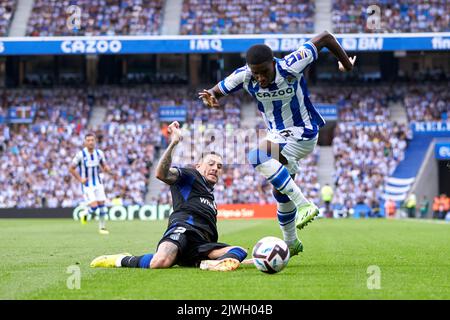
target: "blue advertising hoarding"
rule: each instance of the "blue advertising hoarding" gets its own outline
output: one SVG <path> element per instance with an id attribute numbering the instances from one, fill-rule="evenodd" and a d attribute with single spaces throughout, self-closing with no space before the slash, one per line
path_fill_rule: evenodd
<path id="1" fill-rule="evenodd" d="M 450 141 L 446 142 L 437 142 L 435 145 L 435 155 L 436 159 L 441 160 L 450 160 Z"/>
<path id="2" fill-rule="evenodd" d="M 159 109 L 159 117 L 160 121 L 164 122 L 181 121 L 186 121 L 187 114 L 187 110 L 186 106 L 161 106 Z"/>
<path id="3" fill-rule="evenodd" d="M 439 137 L 450 137 L 450 121 L 436 121 L 434 122 L 412 122 L 411 124 L 411 128 L 414 134 L 425 135 Z"/>
<path id="4" fill-rule="evenodd" d="M 145 54 L 168 53 L 235 53 L 244 52 L 252 45 L 265 43 L 277 52 L 287 52 L 296 50 L 303 43 L 314 36 L 310 34 L 276 35 L 227 35 L 205 36 L 104 36 L 88 37 L 84 36 L 76 37 L 0 37 L 0 55 L 40 55 L 103 54 Z M 380 34 L 337 34 L 336 37 L 346 51 L 371 51 L 375 52 L 400 50 L 405 51 L 423 50 L 430 51 L 434 50 L 439 51 L 450 50 L 450 32 L 442 33 Z"/>
<path id="5" fill-rule="evenodd" d="M 13 107 L 9 107 L 8 112 L 7 122 L 12 123 L 19 123 L 30 124 L 33 122 L 35 114 L 36 114 L 36 109 L 35 107 L 27 106 L 15 106 Z"/>
<path id="6" fill-rule="evenodd" d="M 323 104 L 317 103 L 319 104 L 314 104 L 317 110 L 325 120 L 329 121 L 333 121 L 337 120 L 338 116 L 338 110 L 336 105 L 328 104 Z"/>

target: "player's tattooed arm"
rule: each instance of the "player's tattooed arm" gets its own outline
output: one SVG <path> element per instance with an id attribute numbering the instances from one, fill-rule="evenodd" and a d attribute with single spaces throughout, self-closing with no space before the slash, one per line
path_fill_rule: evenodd
<path id="1" fill-rule="evenodd" d="M 156 169 L 156 178 L 168 184 L 172 184 L 176 182 L 178 178 L 179 174 L 178 170 L 176 168 L 172 168 L 172 155 L 176 146 L 182 139 L 181 135 L 181 131 L 179 127 L 179 123 L 175 120 L 168 128 L 168 132 L 171 138 L 171 141 L 167 149 L 166 149 L 159 162 Z"/>
<path id="2" fill-rule="evenodd" d="M 340 71 L 351 71 L 356 60 L 356 56 L 349 58 L 347 54 L 333 35 L 327 31 L 324 31 L 310 40 L 316 46 L 318 53 L 323 47 L 327 48 L 336 56 L 339 61 L 338 65 Z"/>
<path id="3" fill-rule="evenodd" d="M 218 85 L 215 85 L 214 87 L 208 90 L 204 89 L 203 91 L 198 93 L 199 94 L 199 98 L 203 101 L 204 105 L 208 106 L 209 107 L 216 108 L 220 107 L 220 105 L 218 101 L 220 98 L 224 96 L 220 89 L 219 89 Z"/>

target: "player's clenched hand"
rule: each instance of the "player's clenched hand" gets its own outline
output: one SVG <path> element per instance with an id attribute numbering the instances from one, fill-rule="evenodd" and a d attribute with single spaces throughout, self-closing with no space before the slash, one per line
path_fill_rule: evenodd
<path id="1" fill-rule="evenodd" d="M 80 183 L 84 185 L 88 180 L 87 178 L 81 178 L 80 182 L 82 182 Z"/>
<path id="2" fill-rule="evenodd" d="M 214 108 L 218 108 L 220 106 L 217 98 L 209 91 L 205 89 L 203 91 L 198 93 L 199 94 L 199 98 L 202 99 L 203 102 L 206 106 Z"/>
<path id="3" fill-rule="evenodd" d="M 180 129 L 180 125 L 177 121 L 173 121 L 168 127 L 168 132 L 171 138 L 171 142 L 176 144 L 180 142 L 182 139 L 181 131 Z"/>
<path id="4" fill-rule="evenodd" d="M 347 70 L 339 60 L 338 62 L 339 70 L 342 72 L 350 71 L 352 70 Z M 354 56 L 349 58 L 351 64 L 353 67 L 356 60 L 356 56 Z"/>

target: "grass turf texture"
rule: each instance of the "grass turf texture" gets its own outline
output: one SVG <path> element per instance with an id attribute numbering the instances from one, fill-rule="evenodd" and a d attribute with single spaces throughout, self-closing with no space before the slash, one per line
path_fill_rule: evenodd
<path id="1" fill-rule="evenodd" d="M 89 267 L 90 261 L 98 255 L 128 252 L 138 255 L 153 251 L 166 226 L 167 221 L 145 222 L 140 221 L 107 223 L 111 233 L 108 237 L 97 234 L 97 222 L 92 222 L 84 226 L 70 220 L 15 220 L 1 219 L 0 224 L 0 299 L 450 299 L 450 247 L 449 242 L 450 224 L 439 224 L 420 221 L 356 220 L 318 220 L 299 233 L 306 249 L 304 253 L 291 259 L 286 269 L 275 275 L 264 274 L 252 266 L 242 266 L 235 272 L 221 273 L 176 267 L 167 270 L 119 269 L 93 269 Z M 251 248 L 260 238 L 270 235 L 282 237 L 276 221 L 264 220 L 248 221 L 219 221 L 220 241 Z M 81 290 L 68 290 L 66 282 L 70 274 L 66 273 L 68 267 L 76 264 L 81 268 Z M 367 267 L 377 265 L 381 271 L 381 290 L 371 290 L 367 289 Z"/>

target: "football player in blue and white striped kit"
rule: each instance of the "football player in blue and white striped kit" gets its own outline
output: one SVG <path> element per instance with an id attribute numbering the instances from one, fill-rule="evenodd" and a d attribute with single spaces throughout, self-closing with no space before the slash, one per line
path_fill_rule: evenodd
<path id="1" fill-rule="evenodd" d="M 274 58 L 272 50 L 267 45 L 254 45 L 246 53 L 246 65 L 236 70 L 230 75 L 211 89 L 200 92 L 199 96 L 207 106 L 215 108 L 219 107 L 218 99 L 243 88 L 256 99 L 258 108 L 267 126 L 268 132 L 266 137 L 256 150 L 252 150 L 248 156 L 249 161 L 259 173 L 266 177 L 273 186 L 273 194 L 277 202 L 277 216 L 284 238 L 290 249 L 291 256 L 296 255 L 303 250 L 303 246 L 297 235 L 296 227 L 301 229 L 314 219 L 319 213 L 318 208 L 304 197 L 299 187 L 295 184 L 294 179 L 298 169 L 298 161 L 311 153 L 317 144 L 319 128 L 326 123 L 310 101 L 303 71 L 318 58 L 318 54 L 322 48 L 328 48 L 338 59 L 339 71 L 352 71 L 356 57 L 349 58 L 333 35 L 325 31 L 305 43 L 295 51 L 281 59 Z"/>
<path id="2" fill-rule="evenodd" d="M 108 173 L 111 173 L 110 167 L 106 163 L 105 154 L 100 150 L 95 148 L 96 146 L 96 136 L 92 133 L 88 133 L 85 137 L 84 144 L 84 148 L 75 155 L 69 168 L 70 173 L 80 182 L 85 200 L 89 206 L 88 214 L 91 215 L 99 211 L 99 234 L 109 234 L 109 232 L 105 226 L 105 217 L 107 213 L 107 209 L 105 205 L 106 197 L 103 183 L 100 176 L 101 171 Z M 81 218 L 82 223 L 85 224 L 88 217 L 84 214 Z"/>

